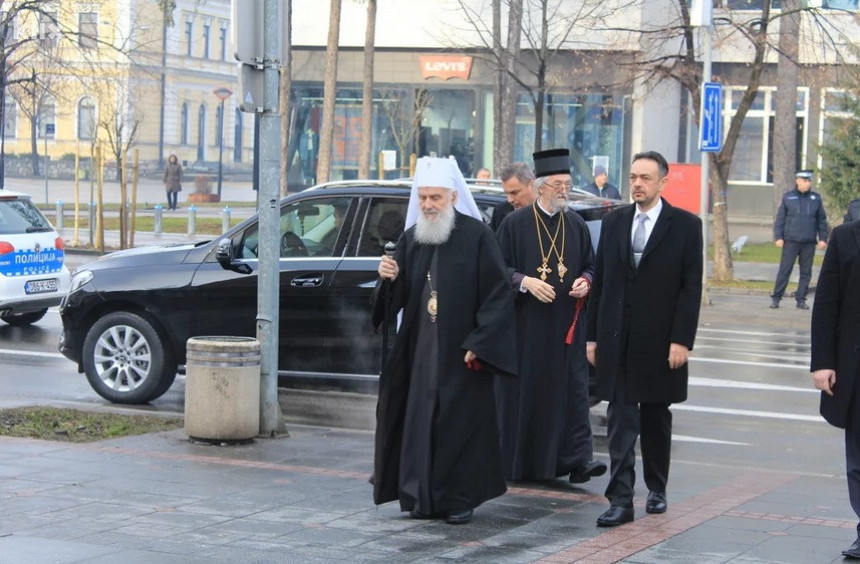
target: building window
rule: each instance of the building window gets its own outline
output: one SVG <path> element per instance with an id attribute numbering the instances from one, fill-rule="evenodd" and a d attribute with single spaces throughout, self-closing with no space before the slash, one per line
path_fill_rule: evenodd
<path id="1" fill-rule="evenodd" d="M 185 21 L 185 31 L 186 51 L 186 55 L 190 57 L 192 56 L 193 34 L 193 22 L 189 21 Z"/>
<path id="2" fill-rule="evenodd" d="M 183 145 L 188 145 L 189 112 L 189 107 L 187 102 L 182 105 L 181 109 L 180 124 L 180 143 Z"/>
<path id="3" fill-rule="evenodd" d="M 55 118 L 56 112 L 54 100 L 42 102 L 37 120 L 38 124 L 37 131 L 38 138 L 44 138 L 53 139 L 55 136 Z"/>
<path id="4" fill-rule="evenodd" d="M 96 123 L 95 110 L 95 104 L 91 98 L 83 98 L 78 105 L 78 139 L 83 140 L 90 140 L 95 138 Z"/>
<path id="5" fill-rule="evenodd" d="M 11 96 L 7 96 L 4 106 L 3 125 L 3 136 L 8 139 L 13 139 L 16 137 L 17 127 L 17 106 Z"/>
<path id="6" fill-rule="evenodd" d="M 733 10 L 748 10 L 761 11 L 763 7 L 763 0 L 722 0 L 722 2 L 715 2 L 715 5 L 720 4 L 724 7 Z M 771 0 L 770 6 L 772 11 L 781 9 L 781 0 Z"/>
<path id="7" fill-rule="evenodd" d="M 210 34 L 211 26 L 208 24 L 203 24 L 203 33 L 202 37 L 203 45 L 203 52 L 202 57 L 208 60 L 209 56 L 209 52 Z"/>
<path id="8" fill-rule="evenodd" d="M 219 45 L 220 51 L 219 55 L 221 61 L 226 61 L 227 43 L 227 29 L 223 27 L 219 29 Z"/>
<path id="9" fill-rule="evenodd" d="M 81 12 L 78 17 L 79 31 L 79 45 L 84 48 L 93 49 L 97 47 L 98 43 L 98 15 L 94 12 Z"/>
<path id="10" fill-rule="evenodd" d="M 234 153 L 233 160 L 238 163 L 242 161 L 242 156 L 243 140 L 242 136 L 243 128 L 242 124 L 243 120 L 242 112 L 238 107 L 235 112 L 234 137 Z"/>
<path id="11" fill-rule="evenodd" d="M 17 31 L 15 19 L 15 11 L 11 15 L 8 11 L 0 11 L 0 26 L 4 26 L 0 32 L 3 36 L 4 45 L 8 45 L 17 39 Z"/>
<path id="12" fill-rule="evenodd" d="M 764 184 L 773 182 L 773 146 L 775 87 L 759 88 L 758 94 L 744 120 L 733 157 L 729 183 L 759 183 Z M 808 118 L 808 88 L 798 88 L 796 103 L 797 142 L 795 161 L 800 168 L 803 164 L 806 147 L 806 125 Z M 744 87 L 727 87 L 725 91 L 723 115 L 724 131 L 728 131 L 730 121 L 743 97 Z"/>
<path id="13" fill-rule="evenodd" d="M 197 161 L 203 162 L 205 158 L 205 137 L 206 115 L 206 109 L 205 105 L 201 104 L 198 111 L 198 125 L 197 148 Z"/>
<path id="14" fill-rule="evenodd" d="M 39 17 L 39 43 L 42 48 L 49 49 L 56 47 L 58 42 L 59 34 L 58 17 L 57 12 L 40 12 Z"/>

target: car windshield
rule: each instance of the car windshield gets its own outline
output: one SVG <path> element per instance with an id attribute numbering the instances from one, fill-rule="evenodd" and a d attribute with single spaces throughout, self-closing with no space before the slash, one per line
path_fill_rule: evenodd
<path id="1" fill-rule="evenodd" d="M 8 200 L 0 199 L 0 234 L 18 234 L 45 231 L 52 231 L 51 225 L 38 209 L 29 199 L 14 199 Z"/>

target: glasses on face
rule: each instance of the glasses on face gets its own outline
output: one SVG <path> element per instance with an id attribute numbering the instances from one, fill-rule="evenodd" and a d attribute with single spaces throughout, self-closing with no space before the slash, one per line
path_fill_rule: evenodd
<path id="1" fill-rule="evenodd" d="M 548 181 L 545 185 L 557 191 L 560 190 L 570 190 L 572 187 L 572 181 L 559 181 L 557 182 L 549 183 Z"/>

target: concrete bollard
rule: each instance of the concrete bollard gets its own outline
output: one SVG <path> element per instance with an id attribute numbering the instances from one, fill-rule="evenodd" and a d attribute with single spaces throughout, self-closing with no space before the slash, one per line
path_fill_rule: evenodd
<path id="1" fill-rule="evenodd" d="M 161 204 L 156 204 L 154 207 L 154 225 L 153 230 L 155 234 L 161 234 L 163 230 L 162 222 L 163 214 L 163 208 Z"/>
<path id="2" fill-rule="evenodd" d="M 187 235 L 191 236 L 195 235 L 196 231 L 196 207 L 192 205 L 188 209 L 188 230 Z"/>
<path id="3" fill-rule="evenodd" d="M 190 438 L 206 440 L 245 440 L 253 438 L 259 433 L 260 417 L 260 342 L 254 338 L 222 336 L 191 337 L 187 342 L 185 406 L 185 432 Z"/>
<path id="4" fill-rule="evenodd" d="M 222 234 L 229 230 L 230 226 L 230 221 L 231 211 L 229 207 L 225 206 L 222 212 Z"/>
<path id="5" fill-rule="evenodd" d="M 54 227 L 58 231 L 64 230 L 64 203 L 61 201 L 56 201 L 56 217 L 55 221 L 56 223 Z"/>

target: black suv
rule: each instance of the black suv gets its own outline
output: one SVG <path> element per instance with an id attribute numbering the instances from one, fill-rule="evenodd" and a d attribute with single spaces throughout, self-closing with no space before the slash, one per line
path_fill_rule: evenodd
<path id="1" fill-rule="evenodd" d="M 257 311 L 258 221 L 256 214 L 214 240 L 202 243 L 143 247 L 115 252 L 76 270 L 60 309 L 64 329 L 58 349 L 76 364 L 98 394 L 115 403 L 144 403 L 163 395 L 173 383 L 178 369 L 185 363 L 186 342 L 190 337 L 206 335 L 254 336 Z M 377 264 L 387 241 L 396 241 L 402 232 L 411 185 L 406 181 L 351 181 L 324 184 L 287 197 L 280 201 L 280 286 L 279 377 L 286 379 L 332 379 L 374 389 L 381 362 L 381 335 L 373 329 L 370 319 L 370 296 L 377 280 Z M 595 245 L 601 216 L 621 203 L 575 194 L 571 204 L 590 224 Z M 505 197 L 498 185 L 482 186 L 469 186 L 487 223 L 494 209 Z"/>

